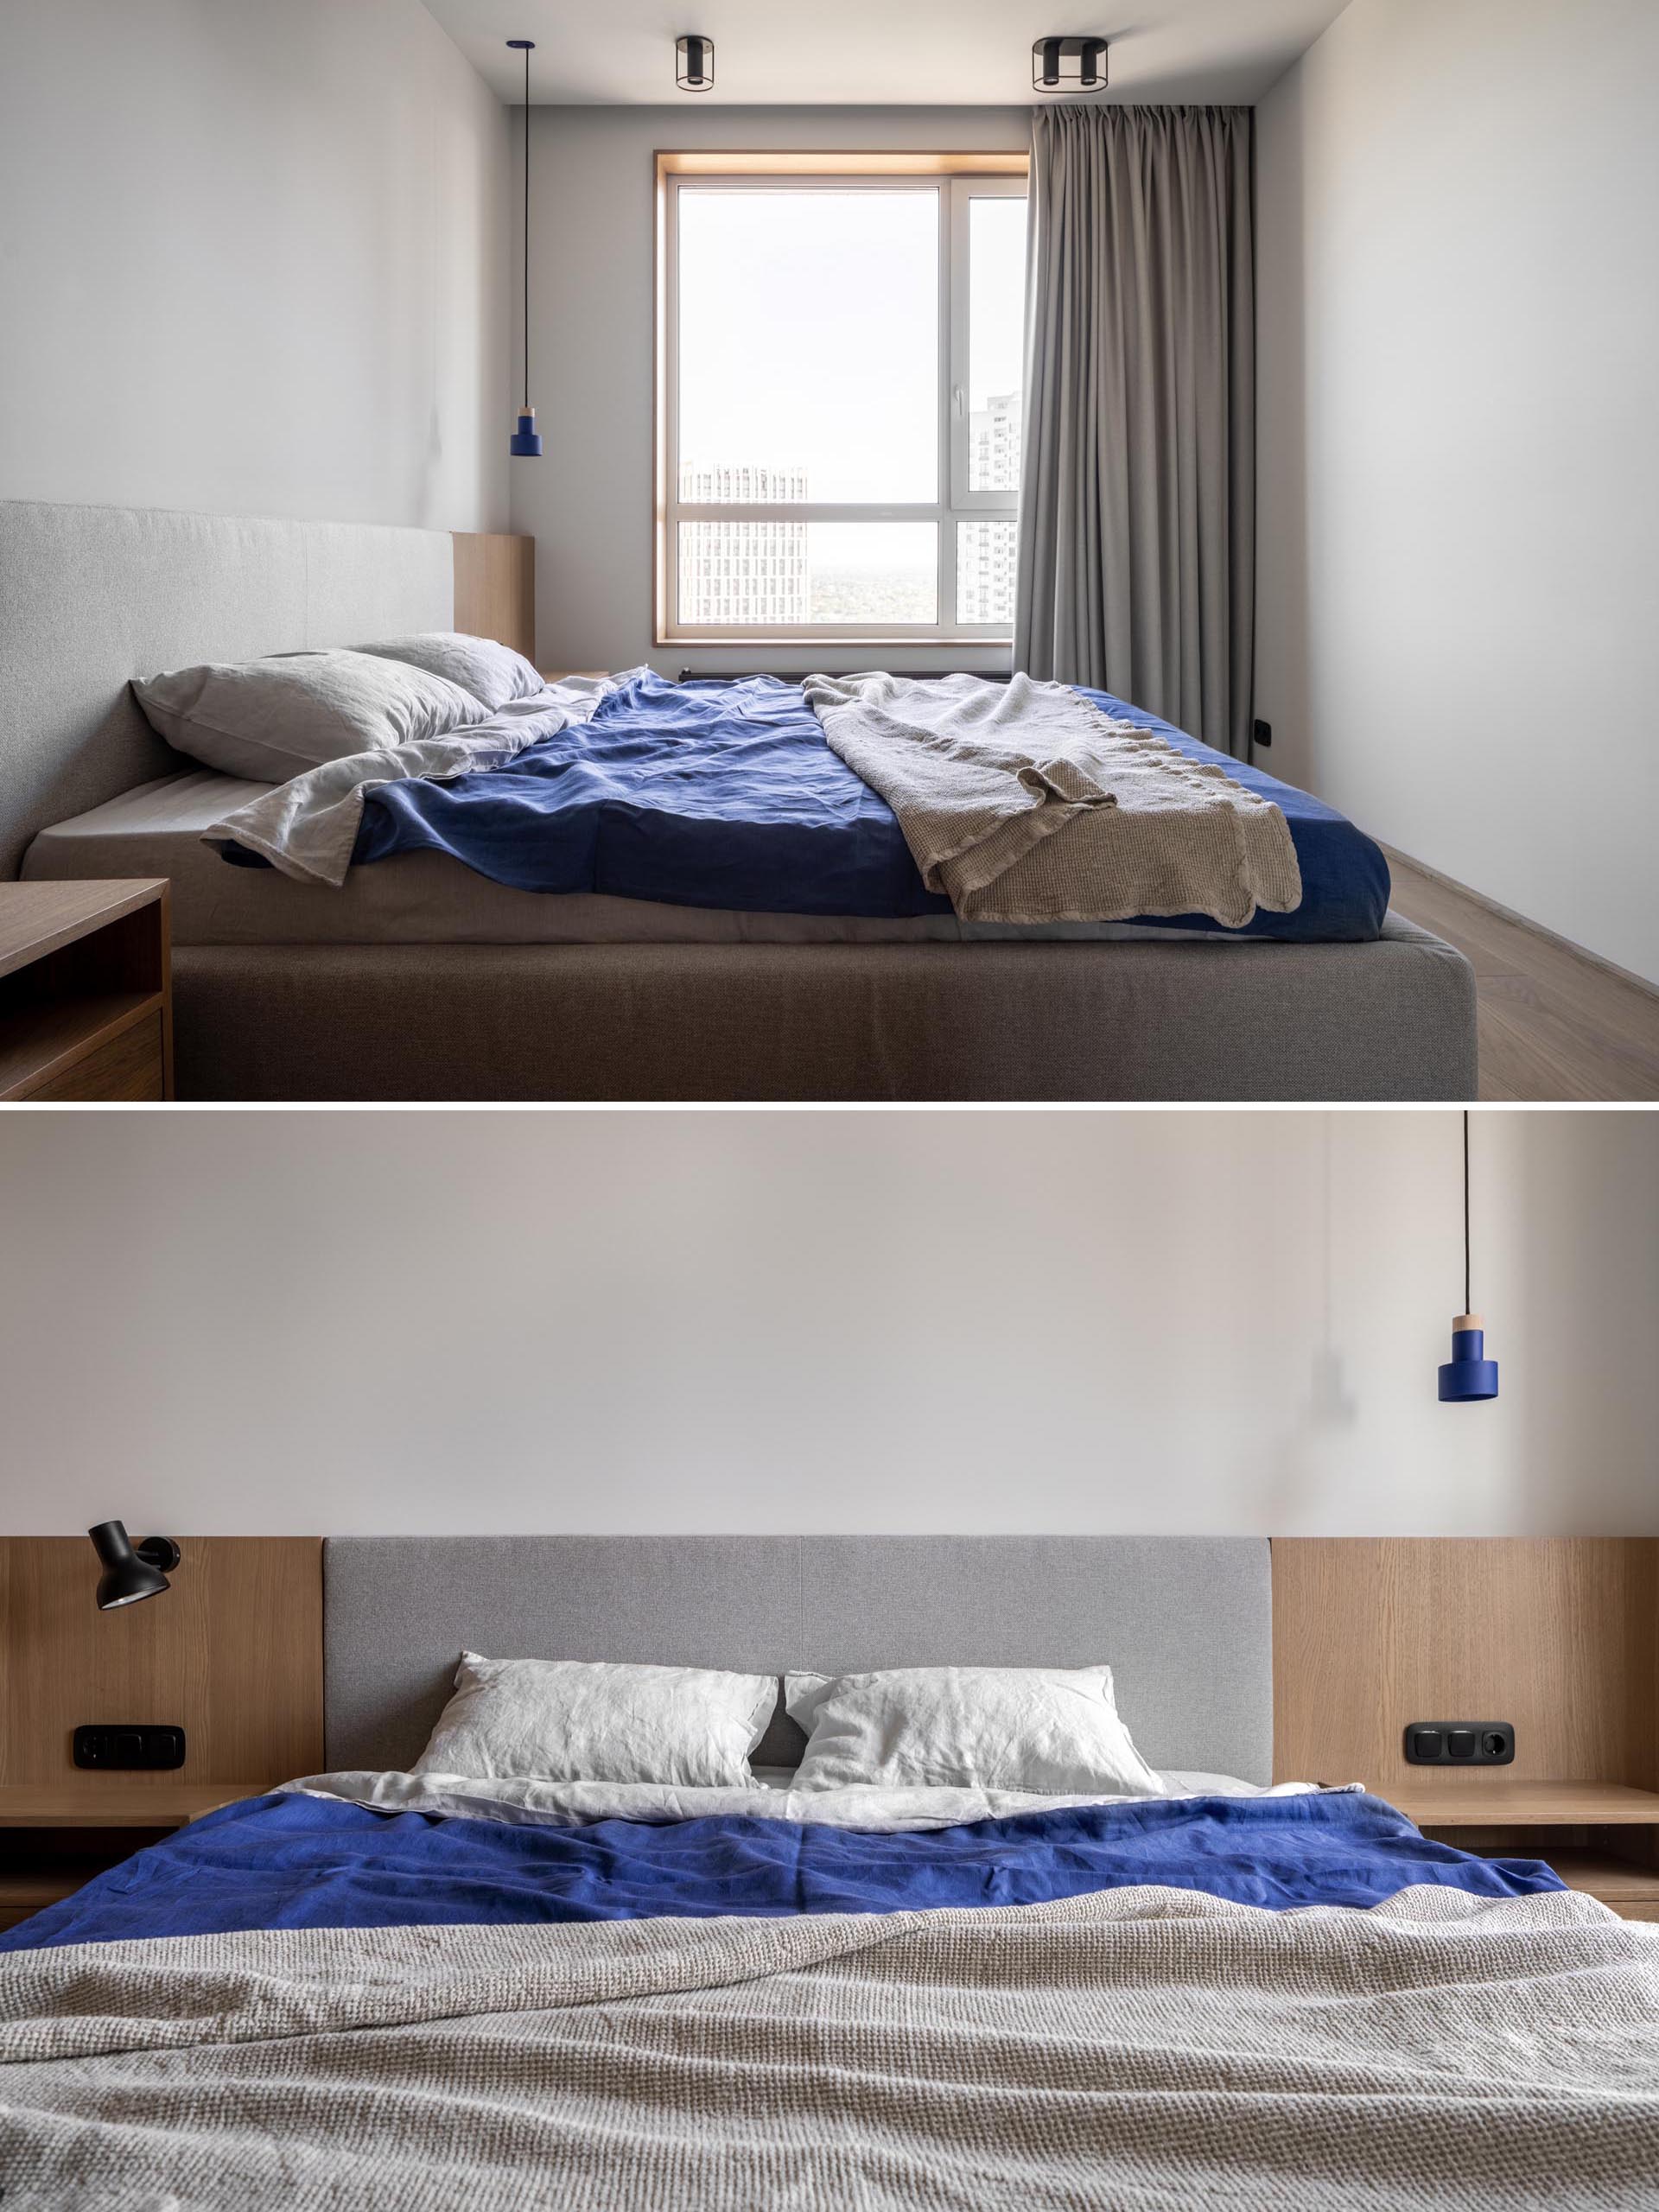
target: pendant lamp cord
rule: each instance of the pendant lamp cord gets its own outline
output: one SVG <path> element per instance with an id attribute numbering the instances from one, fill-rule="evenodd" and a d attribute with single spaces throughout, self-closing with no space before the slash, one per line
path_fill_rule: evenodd
<path id="1" fill-rule="evenodd" d="M 1463 1112 L 1465 1290 L 1463 1311 L 1466 1313 L 1471 1310 L 1470 1248 L 1470 1119 L 1468 1109 Z"/>
<path id="2" fill-rule="evenodd" d="M 529 412 L 529 332 L 528 326 L 530 276 L 529 262 L 530 180 L 529 175 L 530 141 L 530 49 L 527 44 L 524 52 L 524 198 L 523 342 L 524 378 L 524 411 Z"/>

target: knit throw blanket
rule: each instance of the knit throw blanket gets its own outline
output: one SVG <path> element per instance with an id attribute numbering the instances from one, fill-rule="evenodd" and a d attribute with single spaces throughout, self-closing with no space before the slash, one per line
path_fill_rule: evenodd
<path id="1" fill-rule="evenodd" d="M 1001 2212 L 1300 2208 L 1633 2208 L 1659 2204 L 1659 1936 L 1570 1892 L 1488 1903 L 1448 1889 L 1415 1888 L 1374 1909 L 1266 1911 L 1187 1891 L 1143 1887 L 1030 1907 L 817 1917 L 256 1933 L 17 1953 L 0 1970 L 0 2185 L 10 2207 L 424 2212 Z"/>
<path id="2" fill-rule="evenodd" d="M 961 918 L 1021 924 L 1205 914 L 1228 929 L 1246 925 L 1259 909 L 1288 912 L 1301 902 L 1300 868 L 1281 809 L 1236 781 L 1218 762 L 1194 760 L 1156 733 L 1112 719 L 1070 688 L 1017 675 L 1006 685 L 961 674 L 935 683 L 880 674 L 809 677 L 803 687 L 831 748 L 891 805 L 928 887 L 948 896 Z"/>

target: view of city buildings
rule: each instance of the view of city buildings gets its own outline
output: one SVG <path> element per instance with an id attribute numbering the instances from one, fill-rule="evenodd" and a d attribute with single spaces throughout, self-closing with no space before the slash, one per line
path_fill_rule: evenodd
<path id="1" fill-rule="evenodd" d="M 810 620 L 810 566 L 805 522 L 721 520 L 681 524 L 679 532 L 679 620 L 683 624 L 787 626 Z M 681 468 L 679 496 L 682 503 L 721 505 L 797 503 L 808 499 L 805 469 L 750 465 L 686 465 Z"/>
<path id="2" fill-rule="evenodd" d="M 988 518 L 963 523 L 957 532 L 957 620 L 963 623 L 1011 626 L 1014 615 L 1016 532 L 1012 521 Z M 968 485 L 970 490 L 1017 492 L 1020 476 L 1022 422 L 1021 393 L 1016 391 L 990 396 L 985 407 L 973 411 L 969 418 Z"/>
<path id="3" fill-rule="evenodd" d="M 1020 474 L 1022 423 L 1021 392 L 1016 391 L 991 396 L 983 409 L 974 410 L 969 418 L 969 489 L 975 491 L 998 490 L 1013 492 L 1018 489 Z"/>
<path id="4" fill-rule="evenodd" d="M 734 517 L 680 522 L 678 536 L 678 620 L 686 626 L 784 627 L 807 623 L 933 623 L 938 620 L 937 579 L 930 556 L 926 567 L 915 564 L 913 530 L 898 525 L 913 556 L 909 563 L 823 559 L 824 545 L 853 535 L 868 543 L 875 531 L 772 518 L 749 520 Z M 1015 530 L 1011 519 L 984 516 L 957 523 L 957 621 L 1007 628 L 1014 613 Z M 807 471 L 802 466 L 689 462 L 679 472 L 681 504 L 735 506 L 804 503 L 810 497 Z M 1020 470 L 1021 396 L 1016 391 L 991 396 L 969 419 L 968 482 L 973 491 L 1017 491 Z"/>
<path id="5" fill-rule="evenodd" d="M 1013 623 L 1016 558 L 1014 523 L 1000 518 L 965 520 L 957 525 L 957 610 L 958 622 L 966 625 L 988 624 L 1007 628 Z"/>

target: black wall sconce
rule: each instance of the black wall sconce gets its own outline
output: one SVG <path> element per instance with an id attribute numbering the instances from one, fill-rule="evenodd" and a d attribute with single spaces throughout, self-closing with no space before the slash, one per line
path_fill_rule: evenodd
<path id="1" fill-rule="evenodd" d="M 712 88 L 715 79 L 713 41 L 700 35 L 680 35 L 676 43 L 677 64 L 677 84 L 681 90 L 688 92 L 702 92 Z"/>
<path id="2" fill-rule="evenodd" d="M 1108 85 L 1107 41 L 1104 37 L 1048 36 L 1034 41 L 1033 48 L 1033 89 L 1047 94 L 1086 93 L 1104 90 Z"/>
<path id="3" fill-rule="evenodd" d="M 168 1576 L 181 1565 L 181 1547 L 171 1538 L 153 1535 L 134 1547 L 121 1520 L 111 1520 L 91 1528 L 88 1532 L 104 1570 L 98 1585 L 97 1604 L 99 1610 L 116 1609 L 163 1592 L 170 1587 Z"/>

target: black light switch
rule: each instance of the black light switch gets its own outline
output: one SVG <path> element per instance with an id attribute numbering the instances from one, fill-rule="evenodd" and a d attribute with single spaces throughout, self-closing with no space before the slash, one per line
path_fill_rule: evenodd
<path id="1" fill-rule="evenodd" d="M 1405 1731 L 1404 1751 L 1407 1762 L 1414 1764 L 1510 1764 L 1515 1758 L 1515 1732 L 1510 1723 L 1409 1723 Z"/>
<path id="2" fill-rule="evenodd" d="M 164 1770 L 181 1768 L 186 1757 L 186 1738 L 183 1728 L 168 1725 L 92 1724 L 76 1727 L 73 1737 L 73 1763 L 79 1768 L 118 1770 Z"/>

